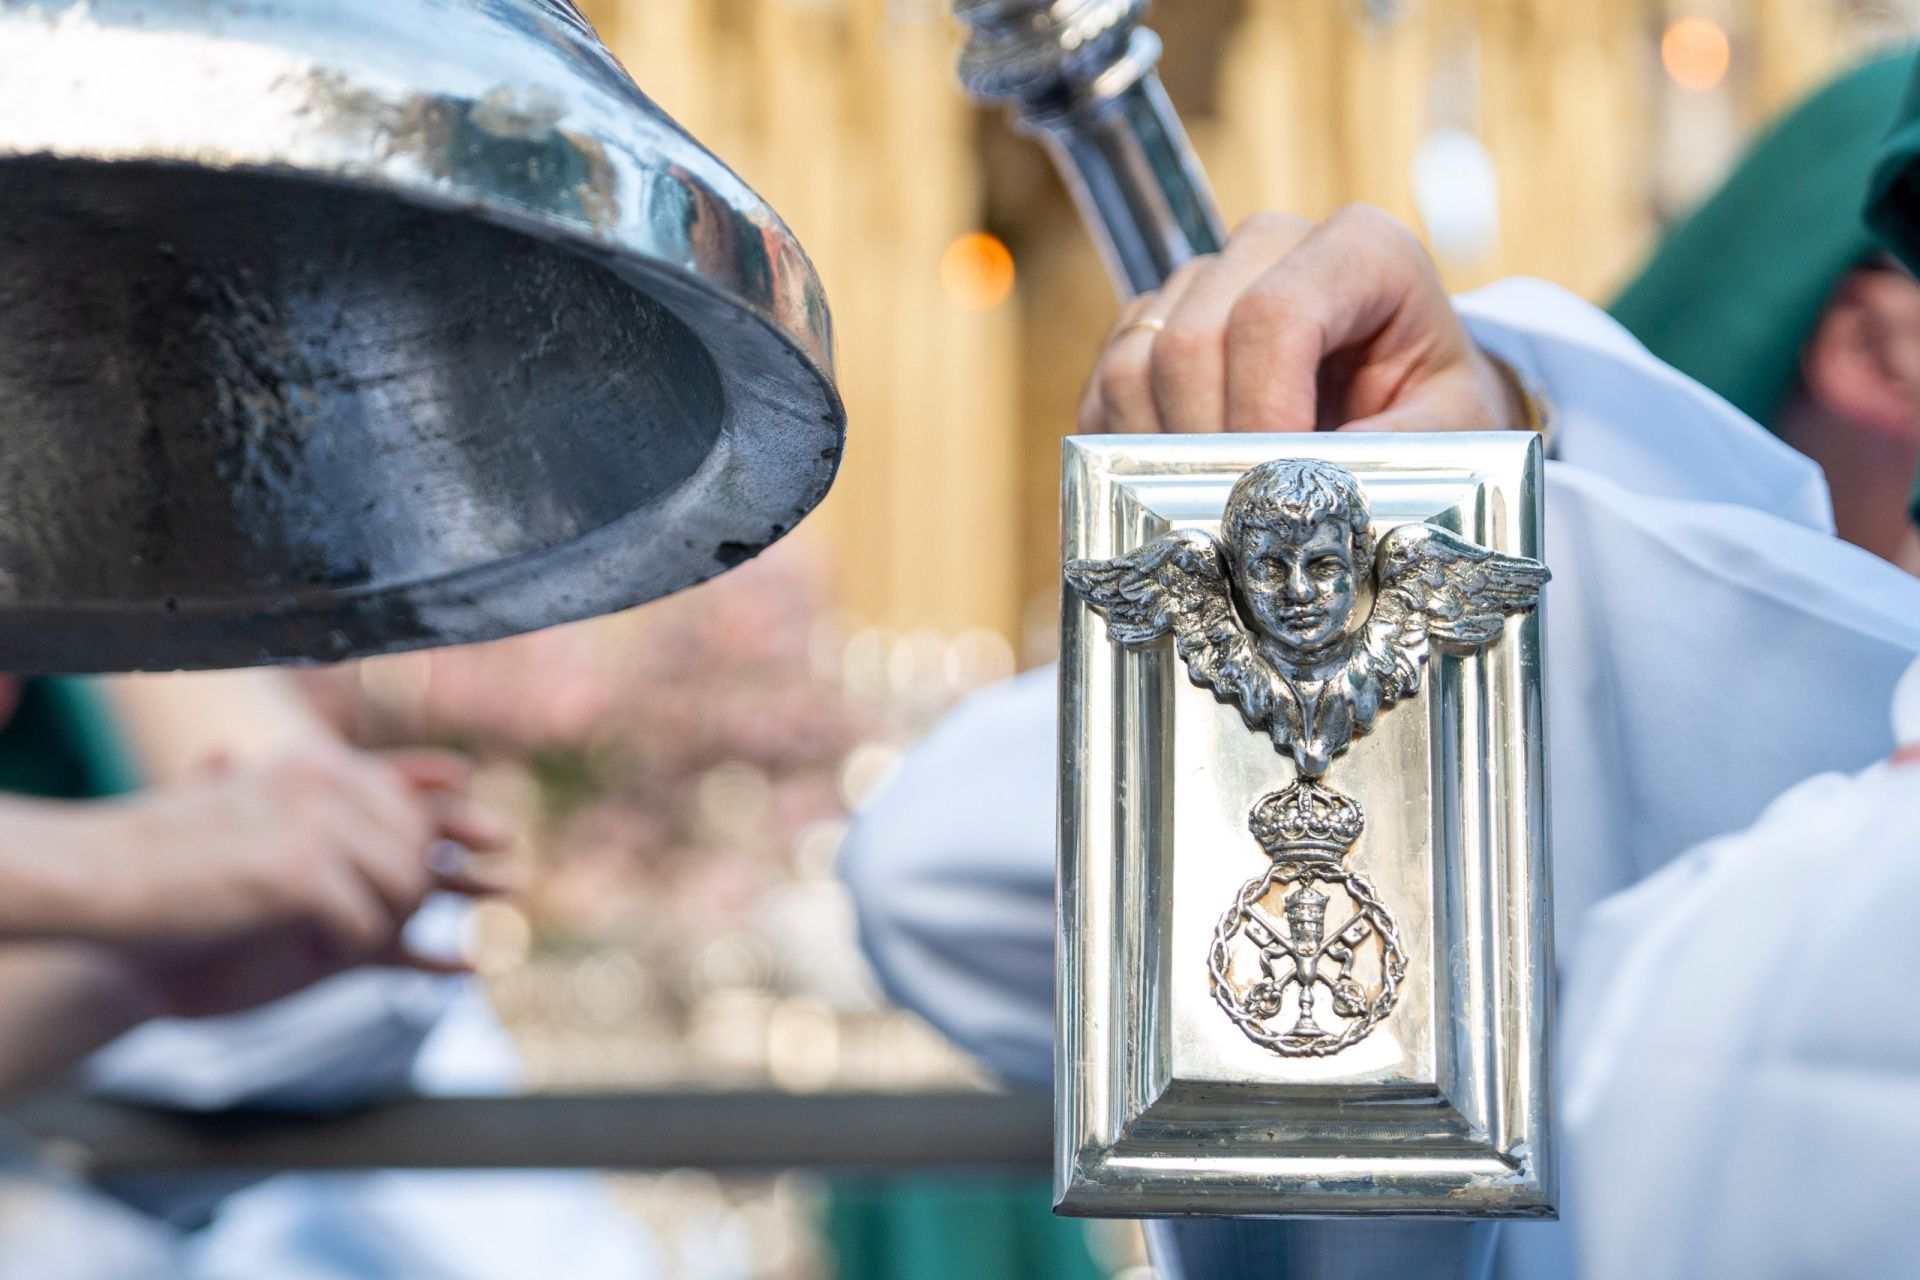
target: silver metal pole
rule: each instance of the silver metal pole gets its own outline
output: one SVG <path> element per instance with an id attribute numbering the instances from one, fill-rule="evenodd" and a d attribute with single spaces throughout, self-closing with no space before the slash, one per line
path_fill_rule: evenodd
<path id="1" fill-rule="evenodd" d="M 1138 27 L 1147 0 L 954 0 L 955 12 L 972 32 L 958 69 L 963 84 L 976 101 L 1007 104 L 1017 126 L 1046 143 L 1094 233 L 1122 298 L 1159 287 L 1176 266 L 1196 255 L 1218 251 L 1225 235 L 1204 173 L 1155 71 L 1161 48 L 1156 35 Z"/>

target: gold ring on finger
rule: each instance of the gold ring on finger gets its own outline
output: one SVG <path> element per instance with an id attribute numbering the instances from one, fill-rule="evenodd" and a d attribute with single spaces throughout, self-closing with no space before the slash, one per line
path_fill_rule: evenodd
<path id="1" fill-rule="evenodd" d="M 1157 334 L 1165 329 L 1167 321 L 1157 316 L 1142 316 L 1120 327 L 1109 340 L 1110 344 L 1138 330 Z"/>

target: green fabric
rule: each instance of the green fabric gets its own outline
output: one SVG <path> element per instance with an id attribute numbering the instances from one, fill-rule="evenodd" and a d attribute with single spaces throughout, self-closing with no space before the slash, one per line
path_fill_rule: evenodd
<path id="1" fill-rule="evenodd" d="M 1901 259 L 1909 269 L 1920 275 L 1920 172 L 1916 172 L 1920 158 L 1920 69 L 1917 70 L 1875 155 L 1864 215 L 1865 221 L 1886 249 Z"/>
<path id="2" fill-rule="evenodd" d="M 1026 1178 L 1006 1180 L 987 1177 L 920 1176 L 870 1181 L 841 1180 L 832 1184 L 826 1214 L 826 1233 L 836 1256 L 833 1274 L 841 1280 L 1098 1280 L 1105 1274 L 1089 1252 L 1084 1223 L 1052 1216 L 1050 1180 Z"/>
<path id="3" fill-rule="evenodd" d="M 125 793 L 138 787 L 136 769 L 93 682 L 80 679 L 29 679 L 24 684 L 17 709 L 0 730 L 0 790 L 61 799 L 84 799 Z"/>
<path id="4" fill-rule="evenodd" d="M 1725 183 L 1664 239 L 1641 273 L 1613 303 L 1612 314 L 1663 360 L 1712 389 L 1769 428 L 1798 381 L 1800 352 L 1810 338 L 1833 288 L 1847 272 L 1880 249 L 1857 203 L 1874 167 L 1876 149 L 1898 113 L 1914 58 L 1912 47 L 1857 67 L 1814 93 L 1757 139 Z"/>
<path id="5" fill-rule="evenodd" d="M 1892 127 L 1877 152 L 1863 217 L 1885 248 L 1901 260 L 1909 270 L 1920 275 L 1920 70 L 1916 70 Z M 1920 476 L 1916 476 L 1915 490 L 1910 509 L 1916 521 L 1920 521 Z"/>

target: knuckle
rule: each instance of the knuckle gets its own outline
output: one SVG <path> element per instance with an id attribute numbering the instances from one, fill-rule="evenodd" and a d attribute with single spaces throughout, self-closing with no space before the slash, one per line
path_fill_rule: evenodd
<path id="1" fill-rule="evenodd" d="M 292 844 L 287 861 L 290 870 L 297 882 L 308 888 L 315 888 L 326 884 L 335 871 L 336 861 L 331 843 L 326 840 L 304 835 Z"/>
<path id="2" fill-rule="evenodd" d="M 1388 244 L 1401 249 L 1419 245 L 1418 238 L 1406 224 L 1377 205 L 1363 202 L 1357 202 L 1342 207 L 1329 217 L 1328 225 L 1355 236 Z"/>
<path id="3" fill-rule="evenodd" d="M 310 755 L 303 754 L 283 758 L 268 766 L 266 773 L 271 780 L 295 789 L 304 789 L 320 781 L 326 776 L 324 768 L 318 759 Z"/>
<path id="4" fill-rule="evenodd" d="M 1228 333 L 1234 336 L 1264 335 L 1284 330 L 1303 319 L 1303 306 L 1291 291 L 1277 284 L 1267 283 L 1251 287 L 1232 303 L 1227 322 Z"/>
<path id="5" fill-rule="evenodd" d="M 370 790 L 401 791 L 406 787 L 404 775 L 393 765 L 370 754 L 345 755 L 340 762 L 342 776 L 349 777 Z"/>
<path id="6" fill-rule="evenodd" d="M 275 768 L 278 776 L 299 790 L 320 791 L 334 791 L 345 785 L 350 776 L 351 764 L 340 753 L 324 750 L 306 750 L 284 758 Z"/>
<path id="7" fill-rule="evenodd" d="M 1358 201 L 1334 209 L 1327 219 L 1327 225 L 1361 236 L 1372 238 L 1399 238 L 1408 232 L 1396 217 L 1378 205 Z"/>
<path id="8" fill-rule="evenodd" d="M 1250 291 L 1236 302 L 1229 318 L 1230 335 L 1236 339 L 1253 339 L 1269 347 L 1277 343 L 1292 347 L 1300 344 L 1323 346 L 1328 326 L 1323 299 L 1317 291 L 1296 289 L 1276 280 Z"/>
<path id="9" fill-rule="evenodd" d="M 324 863 L 330 843 L 340 831 L 340 806 L 323 791 L 303 788 L 289 797 L 275 818 L 294 845 L 294 858 L 319 865 Z"/>
<path id="10" fill-rule="evenodd" d="M 1264 241 L 1295 238 L 1310 224 L 1295 216 L 1274 210 L 1261 210 L 1250 214 L 1237 225 L 1230 238 L 1235 240 L 1246 239 Z"/>
<path id="11" fill-rule="evenodd" d="M 1394 219 L 1377 205 L 1362 200 L 1343 205 L 1328 217 L 1328 222 L 1357 227 L 1376 227 L 1397 225 Z"/>
<path id="12" fill-rule="evenodd" d="M 1222 335 L 1218 327 L 1208 323 L 1182 319 L 1170 320 L 1153 345 L 1151 355 L 1151 365 L 1155 376 L 1183 367 L 1219 348 Z"/>

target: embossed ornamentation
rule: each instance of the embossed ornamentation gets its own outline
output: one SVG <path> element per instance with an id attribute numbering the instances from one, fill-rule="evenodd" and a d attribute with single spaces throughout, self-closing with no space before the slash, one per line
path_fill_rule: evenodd
<path id="1" fill-rule="evenodd" d="M 1213 995 L 1234 1022 L 1255 1043 L 1286 1056 L 1330 1056 L 1359 1041 L 1392 1011 L 1407 964 L 1395 921 L 1367 879 L 1345 866 L 1344 859 L 1361 835 L 1363 819 L 1358 803 L 1310 780 L 1302 779 L 1256 804 L 1248 823 L 1272 861 L 1264 874 L 1246 883 L 1216 929 L 1208 961 Z M 1332 1026 L 1316 1013 L 1318 995 L 1329 997 Z M 1330 911 L 1340 923 L 1327 929 Z"/>
<path id="2" fill-rule="evenodd" d="M 1180 529 L 1113 560 L 1073 560 L 1064 571 L 1069 585 L 1106 619 L 1112 640 L 1134 649 L 1171 637 L 1192 682 L 1237 708 L 1246 722 L 1294 760 L 1298 780 L 1256 804 L 1249 824 L 1272 860 L 1267 872 L 1246 884 L 1217 929 L 1208 964 L 1216 999 L 1250 1039 L 1284 1056 L 1329 1056 L 1360 1040 L 1391 1012 L 1407 962 L 1392 917 L 1367 880 L 1344 863 L 1363 826 L 1358 803 L 1317 783 L 1338 756 L 1371 730 L 1383 710 L 1418 695 L 1432 650 L 1472 651 L 1498 641 L 1508 616 L 1533 610 L 1549 574 L 1536 560 L 1499 553 L 1432 524 L 1397 525 L 1376 542 L 1365 493 L 1349 470 L 1319 460 L 1281 459 L 1253 467 L 1233 486 L 1218 536 Z M 1368 946 L 1377 953 L 1371 985 L 1356 977 Z M 1327 993 L 1337 1028 L 1318 1021 L 1317 994 Z M 1350 913 L 1330 932 L 1325 922 L 1338 909 Z"/>
<path id="3" fill-rule="evenodd" d="M 1073 560 L 1064 571 L 1071 586 L 1107 619 L 1111 638 L 1134 649 L 1171 635 L 1193 682 L 1238 708 L 1249 727 L 1268 733 L 1276 749 L 1291 753 L 1301 775 L 1319 778 L 1352 741 L 1371 730 L 1381 711 L 1418 693 L 1426 663 L 1435 645 L 1467 652 L 1499 639 L 1508 615 L 1532 610 L 1550 574 L 1538 561 L 1498 553 L 1436 526 L 1420 523 L 1397 526 L 1375 545 L 1366 498 L 1351 472 L 1317 460 L 1283 459 L 1252 468 L 1233 488 L 1224 513 L 1221 539 L 1197 530 L 1176 530 L 1127 555 L 1104 561 Z"/>

